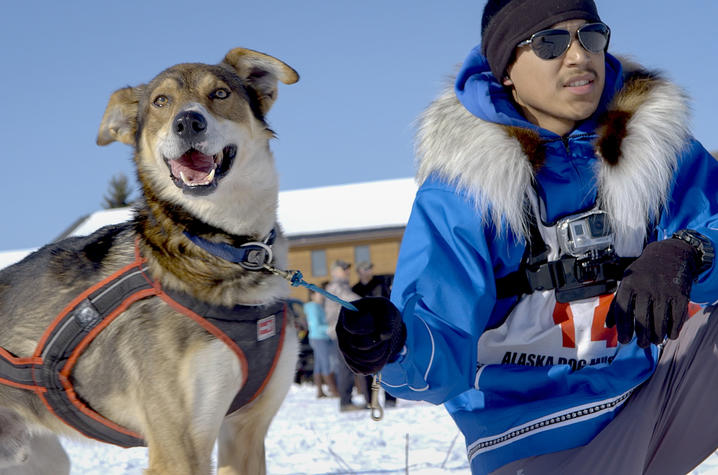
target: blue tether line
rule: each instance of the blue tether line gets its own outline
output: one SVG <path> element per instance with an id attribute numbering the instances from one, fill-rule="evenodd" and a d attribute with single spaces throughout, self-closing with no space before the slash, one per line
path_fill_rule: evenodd
<path id="1" fill-rule="evenodd" d="M 318 286 L 314 284 L 304 281 L 302 273 L 298 270 L 288 271 L 280 271 L 280 270 L 269 266 L 265 266 L 266 269 L 289 280 L 290 284 L 295 287 L 302 286 L 318 293 L 352 311 L 359 311 L 352 303 L 346 301 Z"/>

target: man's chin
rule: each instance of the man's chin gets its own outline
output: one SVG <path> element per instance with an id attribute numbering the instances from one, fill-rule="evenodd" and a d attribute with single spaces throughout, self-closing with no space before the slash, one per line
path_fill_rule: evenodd
<path id="1" fill-rule="evenodd" d="M 597 99 L 594 101 L 573 101 L 570 108 L 572 110 L 567 114 L 567 118 L 576 122 L 580 122 L 587 119 L 593 115 L 598 107 L 599 100 Z"/>

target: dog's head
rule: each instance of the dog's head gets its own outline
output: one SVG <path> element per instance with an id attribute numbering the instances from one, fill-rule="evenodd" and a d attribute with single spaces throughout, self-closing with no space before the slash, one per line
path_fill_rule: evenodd
<path id="1" fill-rule="evenodd" d="M 97 143 L 103 145 L 118 141 L 135 147 L 139 179 L 146 192 L 150 190 L 160 198 L 182 206 L 205 221 L 232 231 L 229 221 L 235 220 L 239 209 L 229 215 L 227 208 L 240 206 L 244 200 L 250 208 L 266 197 L 251 196 L 255 190 L 269 195 L 271 204 L 276 202 L 270 195 L 277 193 L 277 181 L 268 142 L 274 135 L 265 122 L 265 116 L 276 99 L 278 83 L 292 84 L 298 80 L 297 72 L 281 61 L 265 54 L 241 48 L 230 50 L 219 65 L 193 64 L 180 64 L 163 71 L 147 84 L 120 89 L 112 95 L 101 122 Z"/>

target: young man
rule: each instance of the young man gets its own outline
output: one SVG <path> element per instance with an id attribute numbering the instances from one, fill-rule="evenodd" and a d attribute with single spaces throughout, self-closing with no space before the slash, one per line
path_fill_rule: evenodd
<path id="1" fill-rule="evenodd" d="M 622 63 L 606 52 L 610 34 L 591 0 L 489 0 L 483 13 L 482 44 L 471 52 L 457 77 L 454 90 L 445 91 L 426 111 L 419 125 L 419 189 L 403 239 L 391 299 L 364 298 L 356 302 L 359 312 L 342 311 L 337 326 L 338 343 L 348 364 L 357 373 L 381 373 L 384 387 L 398 397 L 444 403 L 465 436 L 473 473 L 559 473 L 682 474 L 691 470 L 718 447 L 718 314 L 710 305 L 718 299 L 718 272 L 712 258 L 718 238 L 718 163 L 687 132 L 689 106 L 681 90 L 656 74 Z"/>
<path id="2" fill-rule="evenodd" d="M 340 412 L 356 411 L 368 408 L 370 400 L 369 389 L 363 377 L 354 375 L 350 369 L 335 350 L 333 356 L 332 372 L 336 374 L 337 387 L 339 395 L 339 408 Z M 342 260 L 335 260 L 330 269 L 331 279 L 327 285 L 326 290 L 344 300 L 354 300 L 360 297 L 352 291 L 349 282 L 351 264 Z M 336 348 L 337 342 L 335 329 L 341 305 L 329 299 L 324 299 L 325 320 L 328 326 L 328 335 Z M 355 385 L 366 401 L 366 406 L 355 405 L 352 401 L 352 394 Z"/>

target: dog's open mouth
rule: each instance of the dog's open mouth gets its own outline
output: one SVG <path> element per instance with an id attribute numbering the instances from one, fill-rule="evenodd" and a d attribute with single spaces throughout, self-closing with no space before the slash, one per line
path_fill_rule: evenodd
<path id="1" fill-rule="evenodd" d="M 210 191 L 217 186 L 218 181 L 228 172 L 236 155 L 237 147 L 230 144 L 219 153 L 214 155 L 206 155 L 195 149 L 190 149 L 178 158 L 167 160 L 173 182 L 185 191 L 195 193 L 200 193 Z"/>

